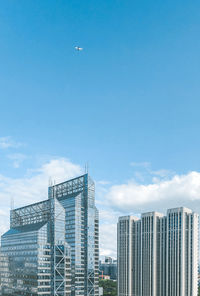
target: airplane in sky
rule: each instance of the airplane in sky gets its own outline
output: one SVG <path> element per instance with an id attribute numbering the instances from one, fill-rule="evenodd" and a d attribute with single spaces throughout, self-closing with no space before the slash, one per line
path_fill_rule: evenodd
<path id="1" fill-rule="evenodd" d="M 80 51 L 84 49 L 78 46 L 75 46 L 75 49 L 78 51 Z"/>

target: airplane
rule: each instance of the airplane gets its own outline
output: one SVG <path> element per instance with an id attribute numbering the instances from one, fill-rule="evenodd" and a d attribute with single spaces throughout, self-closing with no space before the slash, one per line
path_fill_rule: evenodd
<path id="1" fill-rule="evenodd" d="M 75 46 L 75 49 L 78 51 L 80 51 L 84 49 L 78 46 Z"/>

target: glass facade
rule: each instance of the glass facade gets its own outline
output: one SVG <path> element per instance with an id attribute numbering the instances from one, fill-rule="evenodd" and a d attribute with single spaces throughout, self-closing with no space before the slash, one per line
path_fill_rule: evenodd
<path id="1" fill-rule="evenodd" d="M 49 195 L 47 200 L 17 209 L 11 211 L 10 220 L 10 230 L 5 233 L 1 238 L 0 267 L 2 295 L 31 296 L 36 296 L 40 295 L 47 296 L 99 296 L 99 221 L 98 212 L 95 206 L 95 190 L 94 183 L 87 174 L 77 178 L 49 187 Z"/>
<path id="2" fill-rule="evenodd" d="M 71 248 L 71 267 L 72 279 L 71 283 L 72 287 L 72 296 L 87 296 L 91 295 L 95 296 L 99 294 L 99 286 L 98 284 L 99 278 L 99 223 L 98 212 L 95 206 L 95 190 L 94 183 L 89 176 L 87 174 L 60 184 L 49 187 L 49 198 L 56 198 L 62 205 L 65 209 L 66 218 L 65 216 L 66 240 Z"/>
<path id="3" fill-rule="evenodd" d="M 40 295 L 47 296 L 51 295 L 58 296 L 68 296 L 71 292 L 71 279 L 70 256 L 70 248 L 65 239 L 65 210 L 57 200 L 52 198 L 46 201 L 38 203 L 11 211 L 10 226 L 10 230 L 3 234 L 1 238 L 0 268 L 1 276 L 1 291 L 3 296 L 10 295 L 23 296 L 36 296 Z"/>

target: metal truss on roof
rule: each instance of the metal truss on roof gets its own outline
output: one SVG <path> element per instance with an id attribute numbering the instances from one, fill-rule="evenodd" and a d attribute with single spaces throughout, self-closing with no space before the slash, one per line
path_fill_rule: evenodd
<path id="1" fill-rule="evenodd" d="M 95 185 L 93 181 L 87 173 L 77 178 L 75 178 L 59 184 L 53 185 L 49 187 L 49 198 L 55 197 L 59 200 L 74 196 L 74 198 L 77 194 L 81 193 L 85 203 L 85 244 L 86 244 L 85 248 L 87 249 L 86 253 L 85 264 L 85 292 L 88 296 L 92 296 L 97 295 L 96 290 L 98 286 L 98 274 L 95 273 L 95 263 L 99 264 L 98 263 L 98 255 L 95 255 L 92 256 L 94 245 L 99 243 L 95 238 L 99 235 L 94 232 L 94 220 L 99 218 L 96 212 L 95 203 Z M 92 213 L 92 217 L 89 217 L 89 212 Z M 96 256 L 92 259 L 92 263 L 90 257 Z M 96 248 L 96 254 L 99 252 Z M 92 209 L 89 211 L 88 209 Z"/>
<path id="2" fill-rule="evenodd" d="M 50 200 L 46 200 L 38 203 L 33 204 L 28 206 L 13 210 L 11 210 L 10 219 L 10 224 L 11 228 L 37 223 L 42 222 L 47 222 L 49 219 L 51 211 L 51 205 Z"/>
<path id="3" fill-rule="evenodd" d="M 85 185 L 85 180 L 84 175 L 77 178 L 72 179 L 66 182 L 61 183 L 56 185 L 50 186 L 50 189 L 51 195 L 55 194 L 57 198 L 59 198 L 66 195 L 77 193 L 81 191 L 82 191 L 86 184 Z"/>
<path id="4" fill-rule="evenodd" d="M 13 210 L 11 210 L 10 223 L 11 229 L 28 225 L 33 229 L 36 223 L 44 223 L 48 222 L 49 237 L 51 241 L 51 260 L 52 268 L 54 271 L 54 275 L 52 278 L 52 283 L 51 290 L 53 295 L 58 296 L 68 296 L 68 294 L 63 294 L 64 289 L 68 293 L 71 283 L 66 281 L 66 275 L 69 277 L 70 272 L 62 268 L 65 266 L 64 260 L 70 260 L 70 256 L 65 256 L 65 251 L 60 248 L 61 244 L 54 242 L 55 224 L 60 215 L 63 210 L 58 207 L 58 211 L 54 211 L 57 202 L 62 203 L 63 200 L 70 198 L 74 199 L 80 194 L 79 198 L 84 202 L 81 203 L 84 219 L 83 223 L 84 231 L 84 246 L 85 250 L 84 261 L 84 291 L 85 295 L 92 296 L 98 295 L 98 268 L 96 267 L 98 264 L 98 232 L 95 225 L 98 224 L 98 213 L 95 206 L 95 184 L 89 176 L 88 174 L 84 174 L 84 175 L 59 184 L 51 185 L 49 188 L 49 195 L 47 200 L 24 207 Z M 77 276 L 77 283 L 80 277 Z M 65 237 L 65 233 L 63 231 L 63 237 Z M 61 231 L 60 226 L 59 228 L 59 234 Z"/>

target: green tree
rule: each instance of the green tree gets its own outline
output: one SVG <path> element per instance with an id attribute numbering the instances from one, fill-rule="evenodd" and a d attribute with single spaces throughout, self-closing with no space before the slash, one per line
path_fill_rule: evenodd
<path id="1" fill-rule="evenodd" d="M 117 296 L 117 282 L 112 280 L 100 280 L 99 282 L 99 286 L 102 287 L 103 287 L 103 296 Z"/>

